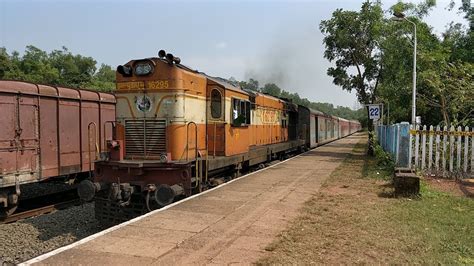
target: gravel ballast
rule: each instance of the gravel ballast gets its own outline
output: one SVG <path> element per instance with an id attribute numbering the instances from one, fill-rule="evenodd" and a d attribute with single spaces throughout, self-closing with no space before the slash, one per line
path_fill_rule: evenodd
<path id="1" fill-rule="evenodd" d="M 80 206 L 75 206 L 67 209 L 44 215 L 27 219 L 13 223 L 7 224 L 0 224 L 0 265 L 4 264 L 19 263 L 35 257 L 93 234 L 104 229 L 94 217 L 94 203 L 88 203 Z"/>
<path id="2" fill-rule="evenodd" d="M 47 182 L 43 183 L 33 183 L 29 184 L 21 185 L 21 188 L 20 201 L 23 200 L 56 193 L 69 190 L 76 188 L 77 185 L 73 185 L 65 183 L 57 182 Z"/>

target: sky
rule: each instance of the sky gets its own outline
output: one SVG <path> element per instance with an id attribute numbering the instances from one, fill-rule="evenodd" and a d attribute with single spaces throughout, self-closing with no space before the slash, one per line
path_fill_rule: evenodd
<path id="1" fill-rule="evenodd" d="M 105 1 L 44 0 L 40 1 L 0 0 L 0 47 L 6 47 L 8 52 L 16 51 L 23 52 L 27 45 L 33 45 L 48 52 L 66 46 L 72 53 L 93 57 L 99 64 L 104 63 L 115 67 L 132 59 L 155 57 L 161 48 L 180 57 L 183 64 L 213 76 L 243 80 L 257 78 L 261 85 L 272 81 L 287 91 L 295 92 L 309 100 L 354 108 L 358 107 L 355 94 L 346 92 L 334 84 L 325 71 L 332 64 L 323 58 L 324 46 L 322 41 L 324 37 L 319 30 L 319 21 L 330 18 L 334 9 L 359 10 L 363 0 L 265 1 L 191 1 Z M 464 22 L 462 16 L 453 11 L 445 10 L 450 0 L 437 1 L 437 6 L 425 20 L 439 35 L 450 21 Z M 394 4 L 396 0 L 382 1 L 385 9 Z"/>

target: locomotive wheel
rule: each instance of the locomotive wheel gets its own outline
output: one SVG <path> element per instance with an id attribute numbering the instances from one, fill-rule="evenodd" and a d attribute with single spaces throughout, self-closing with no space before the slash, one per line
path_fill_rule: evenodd
<path id="1" fill-rule="evenodd" d="M 13 205 L 15 206 L 11 206 L 4 208 L 0 208 L 0 219 L 4 219 L 13 214 L 16 210 L 18 206 L 19 205 Z"/>

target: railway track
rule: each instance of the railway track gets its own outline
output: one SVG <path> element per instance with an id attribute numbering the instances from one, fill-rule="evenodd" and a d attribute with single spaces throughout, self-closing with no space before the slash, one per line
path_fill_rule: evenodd
<path id="1" fill-rule="evenodd" d="M 17 212 L 7 217 L 2 220 L 0 220 L 0 223 L 10 223 L 25 219 L 32 217 L 38 216 L 56 211 L 57 210 L 65 209 L 65 208 L 76 205 L 80 203 L 80 199 L 74 199 L 76 200 L 72 200 L 58 203 L 30 210 L 28 210 Z"/>
<path id="2" fill-rule="evenodd" d="M 0 224 L 12 223 L 20 220 L 42 215 L 70 207 L 76 205 L 80 204 L 80 200 L 77 195 L 76 189 L 72 189 L 64 191 L 43 195 L 37 197 L 31 198 L 21 201 L 16 211 L 12 214 L 8 216 L 0 218 Z"/>

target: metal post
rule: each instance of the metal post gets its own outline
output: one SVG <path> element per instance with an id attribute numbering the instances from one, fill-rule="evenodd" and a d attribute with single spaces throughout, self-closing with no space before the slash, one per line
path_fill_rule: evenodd
<path id="1" fill-rule="evenodd" d="M 405 18 L 408 22 L 412 23 L 414 27 L 414 43 L 413 62 L 413 81 L 412 100 L 412 124 L 415 125 L 416 123 L 416 65 L 417 41 L 417 36 L 416 23 L 413 22 Z"/>
<path id="2" fill-rule="evenodd" d="M 384 105 L 383 103 L 379 105 L 381 105 L 381 114 L 380 119 L 381 125 L 384 125 Z"/>
<path id="3" fill-rule="evenodd" d="M 414 27 L 414 39 L 413 66 L 413 80 L 412 99 L 412 125 L 416 126 L 416 63 L 417 43 L 417 34 L 416 23 L 412 21 L 407 19 L 403 13 L 397 12 L 393 16 L 392 20 L 397 21 L 407 21 L 413 25 Z"/>
<path id="4" fill-rule="evenodd" d="M 391 124 L 390 123 L 390 114 L 389 101 L 387 104 L 387 113 L 388 111 L 387 120 L 387 125 Z"/>

